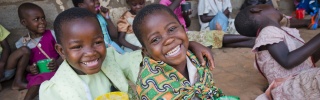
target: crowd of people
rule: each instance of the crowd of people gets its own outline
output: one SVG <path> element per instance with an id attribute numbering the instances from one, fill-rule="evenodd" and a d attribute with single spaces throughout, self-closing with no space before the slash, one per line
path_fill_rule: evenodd
<path id="1" fill-rule="evenodd" d="M 274 7 L 275 0 L 246 0 L 234 20 L 229 16 L 233 8 L 230 0 L 199 0 L 198 7 L 198 16 L 201 27 L 200 31 L 188 31 L 191 21 L 189 17 L 193 10 L 184 10 L 181 5 L 186 4 L 186 0 L 162 0 L 158 3 L 146 5 L 146 0 L 126 0 L 128 8 L 115 25 L 111 20 L 108 9 L 100 5 L 99 0 L 72 0 L 74 7 L 61 12 L 55 19 L 53 24 L 54 30 L 47 29 L 46 17 L 42 8 L 34 3 L 22 3 L 18 8 L 18 14 L 20 22 L 28 31 L 15 44 L 17 50 L 11 51 L 6 37 L 11 33 L 0 25 L 1 56 L 0 61 L 0 82 L 13 79 L 12 89 L 29 89 L 24 100 L 32 100 L 38 95 L 41 100 L 92 100 L 113 92 L 121 92 L 125 94 L 131 99 L 153 100 L 158 99 L 174 100 L 178 99 L 197 100 L 207 99 L 212 100 L 227 97 L 222 90 L 215 86 L 214 80 L 211 71 L 214 66 L 211 48 L 234 47 L 240 47 L 251 48 L 255 55 L 254 64 L 258 71 L 268 80 L 269 86 L 265 93 L 257 97 L 258 100 L 270 100 L 315 99 L 320 98 L 320 69 L 313 64 L 320 60 L 320 33 L 313 37 L 310 41 L 306 42 L 301 38 L 299 32 L 296 28 L 305 27 L 316 30 L 320 16 L 317 4 L 315 9 L 308 9 L 313 18 L 300 20 L 286 16 Z M 307 0 L 305 1 L 297 1 L 297 7 L 301 7 L 307 1 L 314 2 L 318 0 Z M 130 82 L 134 83 L 136 88 L 132 89 Z"/>

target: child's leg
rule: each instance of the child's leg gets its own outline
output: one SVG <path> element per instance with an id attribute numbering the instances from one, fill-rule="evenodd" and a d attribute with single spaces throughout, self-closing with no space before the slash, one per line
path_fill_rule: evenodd
<path id="1" fill-rule="evenodd" d="M 242 35 L 229 34 L 225 34 L 223 38 L 223 47 L 246 47 L 251 48 L 253 47 L 255 42 L 255 38 L 251 37 L 242 36 Z"/>
<path id="2" fill-rule="evenodd" d="M 26 68 L 28 65 L 30 53 L 30 51 L 28 47 L 22 47 L 18 49 L 13 52 L 9 57 L 7 67 L 10 68 L 15 68 L 15 67 L 17 68 L 16 73 L 12 87 L 12 89 L 25 89 L 27 85 L 27 82 L 25 82 L 25 74 Z"/>
<path id="3" fill-rule="evenodd" d="M 31 87 L 30 87 L 27 92 L 25 97 L 24 100 L 33 100 L 39 93 L 39 91 L 40 85 L 36 85 Z"/>

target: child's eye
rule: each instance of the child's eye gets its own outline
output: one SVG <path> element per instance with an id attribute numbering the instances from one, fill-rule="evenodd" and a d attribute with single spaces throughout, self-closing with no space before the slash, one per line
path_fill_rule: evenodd
<path id="1" fill-rule="evenodd" d="M 103 43 L 105 41 L 98 41 L 94 43 L 98 45 Z"/>
<path id="2" fill-rule="evenodd" d="M 33 19 L 36 21 L 37 21 L 40 19 L 38 18 Z"/>
<path id="3" fill-rule="evenodd" d="M 156 37 L 152 39 L 151 42 L 153 44 L 155 44 L 159 42 L 161 38 L 160 37 Z"/>
<path id="4" fill-rule="evenodd" d="M 170 33 L 174 31 L 177 27 L 173 26 L 175 27 L 171 27 L 168 29 L 168 33 Z"/>
<path id="5" fill-rule="evenodd" d="M 83 47 L 80 45 L 74 45 L 76 46 L 72 46 L 71 49 L 81 49 Z"/>

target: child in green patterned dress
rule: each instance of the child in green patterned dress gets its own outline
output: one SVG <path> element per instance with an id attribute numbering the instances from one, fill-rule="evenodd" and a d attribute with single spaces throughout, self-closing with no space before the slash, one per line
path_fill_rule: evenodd
<path id="1" fill-rule="evenodd" d="M 204 67 L 201 66 L 197 59 L 192 52 L 188 51 L 188 47 L 189 43 L 188 38 L 186 32 L 181 24 L 178 20 L 174 13 L 168 7 L 158 4 L 153 4 L 147 6 L 140 11 L 136 16 L 133 23 L 133 26 L 140 26 L 138 27 L 133 27 L 134 32 L 138 39 L 142 45 L 142 51 L 146 56 L 143 60 L 143 66 L 141 71 L 140 76 L 137 81 L 137 91 L 139 98 L 143 100 L 154 99 L 164 99 L 168 100 L 179 99 L 216 99 L 224 95 L 221 90 L 214 86 L 214 82 L 212 78 L 212 75 L 209 69 L 208 64 Z"/>

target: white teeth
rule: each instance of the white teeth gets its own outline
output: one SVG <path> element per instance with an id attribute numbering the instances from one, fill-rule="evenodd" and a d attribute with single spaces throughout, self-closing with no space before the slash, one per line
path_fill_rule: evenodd
<path id="1" fill-rule="evenodd" d="M 166 54 L 166 56 L 170 56 L 175 54 L 179 52 L 180 48 L 180 45 L 179 45 L 173 49 Z"/>
<path id="2" fill-rule="evenodd" d="M 98 61 L 98 59 L 93 61 L 88 62 L 84 62 L 82 63 L 86 65 L 94 63 Z"/>

